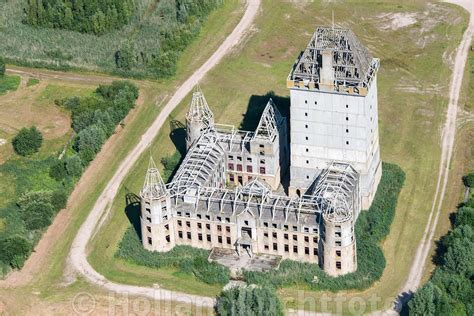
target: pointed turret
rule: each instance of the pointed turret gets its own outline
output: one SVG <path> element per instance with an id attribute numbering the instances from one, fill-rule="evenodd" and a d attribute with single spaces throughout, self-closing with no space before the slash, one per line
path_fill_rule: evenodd
<path id="1" fill-rule="evenodd" d="M 270 99 L 267 104 L 263 112 L 254 136 L 256 138 L 264 139 L 272 142 L 278 133 L 278 123 L 282 118 L 281 114 L 275 106 L 272 99 Z"/>
<path id="2" fill-rule="evenodd" d="M 212 112 L 209 107 L 204 95 L 199 86 L 196 86 L 195 90 L 194 90 L 189 110 L 186 116 L 187 134 L 187 148 L 189 149 L 196 139 L 200 137 L 203 130 L 214 126 L 214 117 Z"/>
<path id="3" fill-rule="evenodd" d="M 140 194 L 143 199 L 157 199 L 163 197 L 167 193 L 165 185 L 158 170 L 152 157 L 150 155 L 150 160 L 144 184 Z"/>

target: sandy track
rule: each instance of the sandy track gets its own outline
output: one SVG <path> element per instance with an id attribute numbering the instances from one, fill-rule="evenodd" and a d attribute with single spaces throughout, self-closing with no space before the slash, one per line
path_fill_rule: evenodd
<path id="1" fill-rule="evenodd" d="M 119 284 L 110 281 L 93 269 L 87 260 L 87 245 L 96 230 L 102 216 L 114 199 L 124 178 L 141 155 L 151 143 L 172 111 L 186 96 L 199 81 L 228 53 L 237 45 L 249 29 L 257 15 L 261 0 L 248 0 L 246 10 L 239 24 L 210 58 L 180 86 L 168 102 L 150 127 L 142 137 L 140 141 L 122 162 L 115 174 L 102 193 L 74 239 L 69 257 L 69 262 L 76 271 L 85 276 L 87 280 L 108 290 L 116 292 L 148 297 L 155 299 L 172 299 L 176 301 L 190 303 L 197 306 L 214 306 L 214 298 L 191 295 L 160 289 Z"/>
<path id="2" fill-rule="evenodd" d="M 461 6 L 470 13 L 470 18 L 469 25 L 464 34 L 461 42 L 456 52 L 452 77 L 450 85 L 449 96 L 449 100 L 445 123 L 442 131 L 441 144 L 441 156 L 436 189 L 431 211 L 429 217 L 422 239 L 416 253 L 407 279 L 401 291 L 400 297 L 396 303 L 395 310 L 400 311 L 403 304 L 407 302 L 413 292 L 417 290 L 420 285 L 426 263 L 433 243 L 433 239 L 443 204 L 449 177 L 449 171 L 453 150 L 456 132 L 456 123 L 458 108 L 458 102 L 460 94 L 468 51 L 471 44 L 474 28 L 474 1 L 470 0 L 448 0 L 447 2 L 453 3 Z"/>

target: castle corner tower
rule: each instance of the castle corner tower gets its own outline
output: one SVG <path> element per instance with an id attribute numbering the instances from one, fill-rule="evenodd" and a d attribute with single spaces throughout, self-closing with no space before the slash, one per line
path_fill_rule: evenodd
<path id="1" fill-rule="evenodd" d="M 194 91 L 188 112 L 186 116 L 186 129 L 187 134 L 186 141 L 187 149 L 189 149 L 194 142 L 200 137 L 203 131 L 210 127 L 214 127 L 214 117 L 212 112 L 210 109 L 202 91 L 197 86 Z"/>
<path id="2" fill-rule="evenodd" d="M 290 114 L 291 161 L 290 172 L 290 195 L 302 195 L 318 174 L 333 162 L 349 163 L 360 175 L 360 189 L 363 209 L 369 208 L 371 204 L 381 177 L 381 168 L 378 127 L 377 74 L 380 60 L 372 57 L 366 48 L 359 41 L 351 30 L 338 28 L 318 27 L 305 50 L 300 54 L 287 79 L 287 86 L 290 90 L 291 101 Z"/>

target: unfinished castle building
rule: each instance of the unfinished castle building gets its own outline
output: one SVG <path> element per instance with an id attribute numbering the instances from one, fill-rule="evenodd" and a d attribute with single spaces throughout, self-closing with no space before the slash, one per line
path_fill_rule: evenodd
<path id="1" fill-rule="evenodd" d="M 201 90 L 195 90 L 186 119 L 188 152 L 171 181 L 165 185 L 151 157 L 144 185 L 141 191 L 141 225 L 143 246 L 150 251 L 169 251 L 176 245 L 188 245 L 209 250 L 222 249 L 234 250 L 237 255 L 249 257 L 263 255 L 319 264 L 326 273 L 332 276 L 343 275 L 357 270 L 356 240 L 353 226 L 362 207 L 369 208 L 381 174 L 378 142 L 376 74 L 379 60 L 373 59 L 350 30 L 326 28 L 318 28 L 305 51 L 301 54 L 290 74 L 287 82 L 291 95 L 290 117 L 291 130 L 271 99 L 267 103 L 257 128 L 254 132 L 238 130 L 234 127 L 217 124 Z M 289 167 L 290 174 L 289 196 L 280 190 L 281 179 Z"/>

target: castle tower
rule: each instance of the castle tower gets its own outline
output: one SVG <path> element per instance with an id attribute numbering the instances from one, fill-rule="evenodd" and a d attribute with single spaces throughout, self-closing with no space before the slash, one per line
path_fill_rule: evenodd
<path id="1" fill-rule="evenodd" d="M 250 142 L 250 152 L 258 158 L 259 168 L 265 168 L 265 174 L 261 174 L 259 177 L 271 186 L 275 191 L 281 183 L 281 172 L 286 170 L 281 167 L 287 165 L 288 144 L 286 130 L 286 121 L 282 116 L 276 107 L 272 99 L 270 99 L 267 104 L 263 112 L 257 127 L 255 133 Z"/>
<path id="2" fill-rule="evenodd" d="M 291 133 L 290 194 L 299 195 L 310 185 L 313 178 L 333 161 L 350 163 L 361 175 L 361 186 L 362 208 L 369 208 L 381 177 L 381 166 L 379 144 L 378 123 L 377 80 L 376 76 L 379 66 L 379 60 L 372 57 L 351 31 L 347 29 L 319 27 L 313 35 L 306 49 L 301 53 L 288 77 L 287 86 L 290 90 L 291 102 Z"/>
<path id="3" fill-rule="evenodd" d="M 186 116 L 186 130 L 187 134 L 186 141 L 187 149 L 189 149 L 196 139 L 197 140 L 201 135 L 202 131 L 210 127 L 214 127 L 214 117 L 200 88 L 196 87 L 193 93 L 192 99 L 190 105 L 189 110 Z"/>
<path id="4" fill-rule="evenodd" d="M 357 271 L 356 241 L 354 229 L 354 225 L 360 210 L 359 185 L 359 177 L 357 173 L 350 165 L 333 163 L 322 174 L 313 194 L 320 203 L 322 211 L 321 235 L 320 258 L 320 262 L 325 272 L 331 276 L 338 276 Z"/>
<path id="5" fill-rule="evenodd" d="M 171 210 L 171 201 L 165 185 L 155 164 L 151 156 L 144 184 L 140 193 L 141 199 L 141 226 L 142 242 L 145 249 L 152 251 L 169 251 L 174 245 L 173 227 L 170 220 L 172 215 Z"/>

